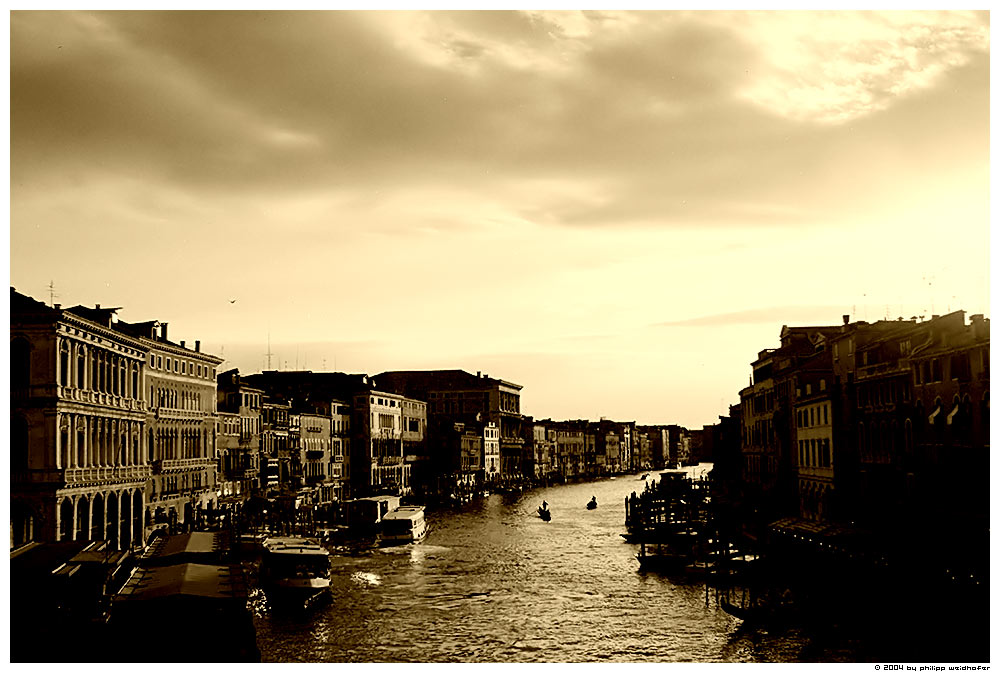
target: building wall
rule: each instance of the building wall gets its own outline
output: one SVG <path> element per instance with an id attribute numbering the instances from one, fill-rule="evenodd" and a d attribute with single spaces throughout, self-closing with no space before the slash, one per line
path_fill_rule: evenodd
<path id="1" fill-rule="evenodd" d="M 51 309 L 11 289 L 11 547 L 30 541 L 47 541 L 107 539 L 120 549 L 143 542 L 143 487 L 150 471 L 144 439 L 145 419 L 142 380 L 145 347 L 139 342 L 62 310 Z"/>
<path id="2" fill-rule="evenodd" d="M 207 510 L 216 509 L 218 501 L 216 464 L 217 414 L 217 367 L 222 359 L 168 342 L 164 331 L 157 340 L 139 337 L 149 350 L 145 371 L 144 388 L 148 391 L 150 403 L 146 422 L 152 472 L 147 488 L 147 513 L 150 524 L 166 523 L 183 527 L 195 525 L 198 518 Z"/>

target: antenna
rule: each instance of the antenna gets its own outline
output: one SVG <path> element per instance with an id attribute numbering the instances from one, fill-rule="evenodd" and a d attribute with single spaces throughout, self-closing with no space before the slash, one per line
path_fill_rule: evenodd
<path id="1" fill-rule="evenodd" d="M 270 334 L 268 330 L 268 348 L 265 354 L 267 358 L 267 366 L 268 370 L 272 370 L 272 363 L 271 359 L 272 355 L 274 355 L 271 351 L 270 338 Z"/>
<path id="2" fill-rule="evenodd" d="M 48 286 L 50 298 L 50 306 L 54 306 L 54 298 L 59 297 L 59 294 L 55 293 L 54 281 L 50 279 L 50 282 Z"/>

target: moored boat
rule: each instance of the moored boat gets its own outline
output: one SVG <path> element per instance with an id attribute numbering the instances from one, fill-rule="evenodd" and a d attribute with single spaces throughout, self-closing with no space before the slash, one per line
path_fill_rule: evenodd
<path id="1" fill-rule="evenodd" d="M 424 539 L 428 531 L 423 506 L 400 506 L 395 510 L 386 514 L 382 518 L 380 529 L 380 542 L 384 545 L 404 544 L 418 542 Z"/>

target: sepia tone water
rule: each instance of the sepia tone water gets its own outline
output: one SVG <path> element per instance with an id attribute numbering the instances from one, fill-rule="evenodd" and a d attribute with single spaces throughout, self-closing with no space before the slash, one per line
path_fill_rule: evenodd
<path id="1" fill-rule="evenodd" d="M 635 546 L 624 542 L 624 497 L 645 485 L 636 476 L 622 476 L 612 480 L 538 488 L 518 495 L 495 494 L 460 507 L 429 510 L 430 532 L 422 543 L 391 548 L 333 548 L 332 602 L 305 616 L 275 615 L 259 605 L 256 626 L 263 661 L 304 662 L 684 662 L 799 661 L 810 648 L 806 638 L 796 630 L 773 634 L 747 630 L 716 606 L 713 594 L 707 605 L 704 584 L 674 582 L 657 574 L 639 572 Z M 541 521 L 535 510 L 545 499 L 553 513 L 552 522 Z M 850 653 L 824 653 L 822 660 L 850 659 Z M 595 511 L 584 508 L 593 495 L 600 505 Z M 705 466 L 687 469 L 700 473 Z"/>

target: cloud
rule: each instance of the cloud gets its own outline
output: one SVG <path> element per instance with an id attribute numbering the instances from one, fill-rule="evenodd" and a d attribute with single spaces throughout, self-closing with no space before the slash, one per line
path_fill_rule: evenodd
<path id="1" fill-rule="evenodd" d="M 766 323 L 778 325 L 834 325 L 839 324 L 844 313 L 852 313 L 846 307 L 833 305 L 819 306 L 798 306 L 792 305 L 757 308 L 734 312 L 722 313 L 680 320 L 655 323 L 652 327 L 696 327 L 721 326 L 739 324 L 761 324 Z"/>
<path id="2" fill-rule="evenodd" d="M 932 87 L 947 71 L 967 64 L 973 56 L 989 53 L 989 18 L 987 13 L 957 12 L 837 12 L 815 13 L 788 12 L 776 13 L 752 13 L 748 15 L 746 39 L 757 43 L 764 60 L 739 93 L 742 97 L 772 112 L 791 119 L 824 123 L 843 123 L 887 108 L 899 97 Z"/>

